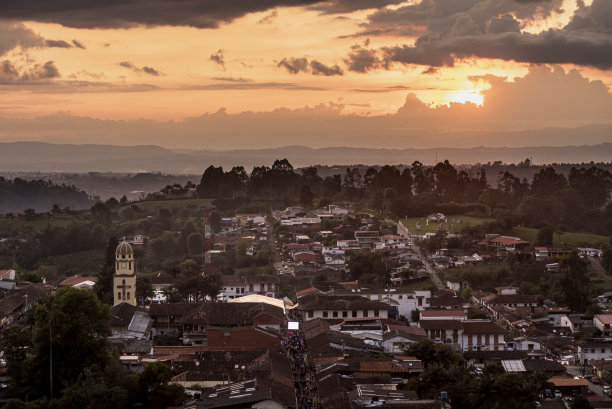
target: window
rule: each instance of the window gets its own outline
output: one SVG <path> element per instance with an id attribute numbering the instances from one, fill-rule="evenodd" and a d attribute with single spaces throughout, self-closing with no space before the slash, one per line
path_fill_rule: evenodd
<path id="1" fill-rule="evenodd" d="M 323 315 L 322 313 L 323 318 L 327 318 L 328 316 L 328 311 L 323 311 Z"/>
<path id="2" fill-rule="evenodd" d="M 368 317 L 368 310 L 363 310 L 363 317 Z"/>
<path id="3" fill-rule="evenodd" d="M 379 310 L 374 310 L 374 316 L 379 316 Z"/>
<path id="4" fill-rule="evenodd" d="M 228 331 L 223 331 L 223 336 L 226 337 L 230 336 L 230 332 Z"/>
<path id="5" fill-rule="evenodd" d="M 130 298 L 130 292 L 127 292 L 127 300 L 131 299 Z"/>
<path id="6" fill-rule="evenodd" d="M 309 310 L 308 313 L 308 318 L 313 318 L 314 316 L 314 314 L 312 310 Z"/>
<path id="7" fill-rule="evenodd" d="M 118 292 L 117 295 L 118 300 L 121 300 L 121 292 Z"/>
<path id="8" fill-rule="evenodd" d="M 333 311 L 333 314 L 332 314 L 334 318 L 337 318 L 338 316 L 338 312 L 337 311 Z"/>
<path id="9" fill-rule="evenodd" d="M 606 352 L 605 348 L 601 348 L 601 352 L 604 353 Z"/>
<path id="10" fill-rule="evenodd" d="M 344 311 L 343 310 L 342 315 L 344 318 L 348 317 L 348 313 L 347 311 Z"/>
<path id="11" fill-rule="evenodd" d="M 400 294 L 398 297 L 399 299 L 403 299 L 403 295 Z"/>
<path id="12" fill-rule="evenodd" d="M 352 311 L 352 316 L 353 318 L 357 317 L 357 311 Z"/>

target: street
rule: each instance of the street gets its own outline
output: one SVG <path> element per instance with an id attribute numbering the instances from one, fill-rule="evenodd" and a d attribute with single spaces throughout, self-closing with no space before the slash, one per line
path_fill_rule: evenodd
<path id="1" fill-rule="evenodd" d="M 589 381 L 589 391 L 603 398 L 603 400 L 610 401 L 612 399 L 604 393 L 603 388 L 601 384 L 594 384 Z M 574 376 L 582 376 L 582 366 L 567 366 L 567 374 Z"/>

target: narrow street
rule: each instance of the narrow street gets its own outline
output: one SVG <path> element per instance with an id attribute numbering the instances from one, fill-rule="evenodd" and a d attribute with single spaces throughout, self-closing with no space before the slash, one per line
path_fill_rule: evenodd
<path id="1" fill-rule="evenodd" d="M 594 384 L 589 381 L 589 391 L 599 396 L 604 400 L 608 401 L 612 400 L 612 398 L 608 397 L 604 392 L 602 384 Z M 582 376 L 582 366 L 567 366 L 567 374 L 574 376 Z"/>
<path id="2" fill-rule="evenodd" d="M 422 253 L 420 247 L 412 243 L 412 237 L 409 230 L 405 228 L 401 222 L 397 221 L 397 229 L 398 235 L 409 238 L 411 243 L 410 247 L 413 251 L 417 253 L 420 259 L 423 263 L 432 281 L 438 290 L 441 290 L 446 288 L 444 284 L 440 279 L 435 269 L 427 260 Z"/>

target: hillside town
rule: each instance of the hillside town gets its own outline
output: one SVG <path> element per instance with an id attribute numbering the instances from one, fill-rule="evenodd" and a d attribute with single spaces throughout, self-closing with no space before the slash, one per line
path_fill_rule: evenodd
<path id="1" fill-rule="evenodd" d="M 123 369 L 142 374 L 152 363 L 164 364 L 172 371 L 167 383 L 180 386 L 187 396 L 177 408 L 397 408 L 442 409 L 459 407 L 457 393 L 446 389 L 450 384 L 433 380 L 438 354 L 455 355 L 469 378 L 479 382 L 482 377 L 504 374 L 542 377 L 543 389 L 536 391 L 532 400 L 541 408 L 562 408 L 580 394 L 595 408 L 611 408 L 612 334 L 612 292 L 601 293 L 589 302 L 595 314 L 547 298 L 544 294 L 522 292 L 519 286 L 500 285 L 486 292 L 461 271 L 477 265 L 491 270 L 508 258 L 540 263 L 548 274 L 562 276 L 572 258 L 578 263 L 600 263 L 603 251 L 593 248 L 560 248 L 538 246 L 522 238 L 487 233 L 462 250 L 444 247 L 452 240 L 461 239 L 462 234 L 443 231 L 443 222 L 461 226 L 461 218 L 437 213 L 421 218 L 414 227 L 367 212 L 350 210 L 350 206 L 333 204 L 314 210 L 291 207 L 266 214 L 239 214 L 219 220 L 218 233 L 210 233 L 209 218 L 205 217 L 205 263 L 197 275 L 203 277 L 215 275 L 212 259 L 241 245 L 247 255 L 255 257 L 263 248 L 271 248 L 274 271 L 267 274 L 223 274 L 212 293 L 177 295 L 176 289 L 182 277 L 166 273 L 149 274 L 150 292 L 138 299 L 138 257 L 151 241 L 140 233 L 121 239 L 113 253 L 111 331 L 107 338 Z M 100 277 L 75 275 L 58 282 L 44 279 L 40 284 L 17 280 L 15 269 L 0 271 L 0 328 L 24 327 L 29 313 L 47 298 L 69 287 L 92 293 Z M 385 278 L 356 274 L 362 266 L 354 260 L 372 256 L 380 257 Z M 4 372 L 3 388 L 11 382 L 9 372 Z M 420 231 L 425 226 L 437 226 L 433 233 Z"/>

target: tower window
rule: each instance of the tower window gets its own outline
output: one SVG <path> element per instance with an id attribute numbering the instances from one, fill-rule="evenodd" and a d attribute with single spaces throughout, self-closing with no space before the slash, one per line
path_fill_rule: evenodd
<path id="1" fill-rule="evenodd" d="M 127 300 L 131 299 L 130 298 L 130 292 L 127 292 Z"/>
<path id="2" fill-rule="evenodd" d="M 118 292 L 117 295 L 118 300 L 121 300 L 121 292 Z"/>

